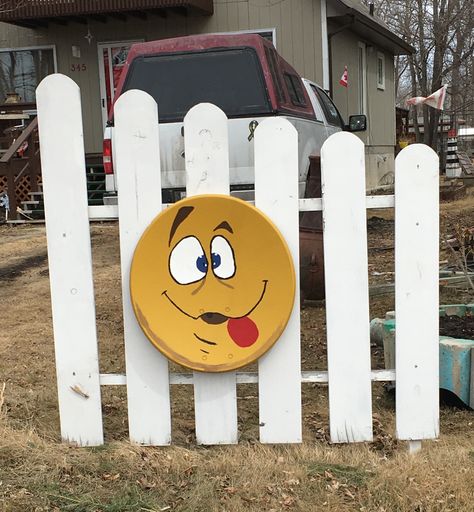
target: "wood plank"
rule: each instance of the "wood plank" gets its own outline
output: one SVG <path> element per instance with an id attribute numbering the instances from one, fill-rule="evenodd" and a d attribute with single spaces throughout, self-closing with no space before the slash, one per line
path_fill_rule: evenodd
<path id="1" fill-rule="evenodd" d="M 186 185 L 187 196 L 202 194 L 230 194 L 229 173 L 228 132 L 228 120 L 224 113 L 216 106 L 205 103 L 193 107 L 187 114 L 184 120 L 185 131 Z M 196 435 L 198 444 L 230 444 L 237 443 L 238 436 L 237 425 L 237 404 L 235 371 L 224 374 L 194 372 L 195 413 Z"/>
<path id="2" fill-rule="evenodd" d="M 328 383 L 328 377 L 327 371 L 310 370 L 301 372 L 301 383 Z M 105 386 L 122 385 L 126 385 L 126 374 L 100 374 L 100 384 Z M 395 381 L 395 370 L 391 369 L 387 370 L 371 370 L 371 377 L 372 381 L 383 382 L 391 382 Z M 174 385 L 193 384 L 195 376 L 191 373 L 170 373 L 170 384 Z M 237 384 L 256 384 L 259 380 L 257 372 L 236 372 L 236 380 Z"/>
<path id="3" fill-rule="evenodd" d="M 259 13 L 260 7 L 256 5 L 252 2 L 248 2 L 249 23 L 249 29 L 254 29 L 258 26 L 260 26 L 259 23 Z"/>
<path id="4" fill-rule="evenodd" d="M 304 49 L 303 30 L 303 0 L 301 0 L 292 4 L 291 13 L 291 26 L 292 28 L 291 33 L 293 53 L 292 65 L 301 76 L 305 76 L 304 61 L 304 55 L 305 47 Z"/>
<path id="5" fill-rule="evenodd" d="M 239 3 L 238 4 L 238 29 L 241 30 L 249 30 L 249 4 L 246 2 L 241 2 Z"/>
<path id="6" fill-rule="evenodd" d="M 215 11 L 214 17 L 215 15 L 217 22 L 218 32 L 224 32 L 229 31 L 228 18 L 228 7 L 227 2 L 216 2 L 214 7 Z"/>
<path id="7" fill-rule="evenodd" d="M 260 123 L 255 135 L 255 205 L 271 218 L 288 244 L 293 260 L 296 276 L 296 283 L 299 283 L 299 226 L 298 203 L 298 135 L 294 127 L 286 120 L 279 118 L 271 118 Z M 300 328 L 300 319 L 299 288 L 296 293 L 292 314 L 285 330 L 275 345 L 259 361 L 259 386 L 260 440 L 264 443 L 297 443 L 302 441 L 301 406 Z"/>
<path id="8" fill-rule="evenodd" d="M 364 144 L 354 135 L 344 131 L 333 135 L 324 143 L 321 152 L 322 182 L 323 191 L 324 245 L 329 391 L 331 441 L 335 443 L 365 441 L 372 441 L 372 418 L 370 366 L 370 346 L 367 237 L 366 222 L 365 169 Z"/>
<path id="9" fill-rule="evenodd" d="M 317 79 L 316 75 L 315 64 L 319 59 L 315 59 L 315 45 L 314 38 L 316 34 L 319 34 L 319 30 L 314 30 L 314 16 L 313 9 L 317 8 L 312 0 L 303 0 L 303 26 L 302 30 L 303 38 L 304 72 L 304 77 L 314 81 Z"/>
<path id="10" fill-rule="evenodd" d="M 270 10 L 274 7 L 272 6 L 270 7 L 268 3 L 261 5 L 260 2 L 256 5 L 259 11 L 258 14 L 258 20 L 256 20 L 255 24 L 252 28 L 271 28 L 270 14 Z"/>
<path id="11" fill-rule="evenodd" d="M 228 13 L 228 23 L 229 31 L 235 31 L 239 30 L 239 19 L 238 4 L 233 2 L 229 2 L 227 3 Z"/>
<path id="12" fill-rule="evenodd" d="M 366 208 L 369 209 L 393 208 L 395 204 L 395 195 L 381 195 L 379 196 L 366 196 Z"/>
<path id="13" fill-rule="evenodd" d="M 120 253 L 122 280 L 122 294 L 123 308 L 129 427 L 130 438 L 132 442 L 147 445 L 168 445 L 171 439 L 171 423 L 168 366 L 167 360 L 148 340 L 137 322 L 130 299 L 130 267 L 136 246 L 144 230 L 161 210 L 161 182 L 158 117 L 157 105 L 153 98 L 143 91 L 131 90 L 121 96 L 114 107 L 115 123 L 114 135 L 115 159 L 115 166 L 117 174 L 120 239 Z"/>
<path id="14" fill-rule="evenodd" d="M 89 216 L 90 220 L 113 219 L 118 217 L 118 207 L 115 205 L 101 205 L 97 206 L 89 206 Z M 367 209 L 375 209 L 394 208 L 394 195 L 387 195 L 385 196 L 366 196 L 366 205 Z M 299 199 L 299 211 L 322 211 L 322 199 L 318 198 L 307 198 L 303 199 Z M 250 205 L 254 203 L 254 201 L 249 201 Z M 163 207 L 166 207 L 170 205 L 164 204 Z"/>
<path id="15" fill-rule="evenodd" d="M 89 220 L 100 220 L 105 219 L 109 220 L 118 219 L 118 205 L 97 205 L 95 206 L 88 206 L 88 212 Z"/>
<path id="16" fill-rule="evenodd" d="M 293 60 L 293 52 L 292 29 L 291 20 L 292 4 L 291 0 L 283 0 L 278 4 L 280 4 L 281 16 L 280 20 L 281 22 L 281 28 L 278 40 L 279 48 L 279 52 L 282 57 L 290 62 L 294 61 Z"/>
<path id="17" fill-rule="evenodd" d="M 40 136 L 41 158 L 53 322 L 61 432 L 62 440 L 84 446 L 103 445 L 103 436 L 97 341 L 90 238 L 88 216 L 87 195 L 80 92 L 78 87 L 68 76 L 53 74 L 44 79 L 36 91 Z"/>
<path id="18" fill-rule="evenodd" d="M 395 164 L 395 264 L 396 356 L 397 385 L 396 396 L 396 414 L 397 438 L 404 440 L 418 440 L 438 437 L 439 430 L 439 226 L 439 159 L 435 152 L 427 146 L 414 144 L 402 150 L 397 157 Z"/>

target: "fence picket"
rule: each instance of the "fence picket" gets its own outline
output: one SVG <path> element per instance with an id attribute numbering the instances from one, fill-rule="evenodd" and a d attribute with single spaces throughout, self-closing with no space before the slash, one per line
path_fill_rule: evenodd
<path id="1" fill-rule="evenodd" d="M 366 441 L 372 440 L 372 425 L 369 308 L 368 283 L 368 259 L 366 217 L 365 176 L 364 144 L 353 134 L 343 132 L 332 135 L 323 145 L 321 152 L 323 198 L 325 278 L 330 420 L 331 441 L 335 443 Z"/>
<path id="2" fill-rule="evenodd" d="M 439 277 L 439 158 L 432 149 L 419 143 L 403 149 L 397 157 L 395 164 L 395 245 L 396 373 L 396 426 L 398 439 L 419 440 L 437 437 L 439 430 Z"/>
<path id="3" fill-rule="evenodd" d="M 60 417 L 62 439 L 82 446 L 103 444 L 103 436 L 96 325 L 86 181 L 80 94 L 79 87 L 68 77 L 58 74 L 48 76 L 42 81 L 36 92 L 38 115 L 41 138 L 41 161 L 45 208 L 49 268 Z"/>
<path id="4" fill-rule="evenodd" d="M 290 248 L 296 273 L 296 282 L 299 282 L 298 152 L 298 138 L 296 130 L 288 121 L 273 117 L 261 123 L 255 133 L 255 205 L 270 217 L 282 234 Z M 296 443 L 302 441 L 300 340 L 300 318 L 299 295 L 297 291 L 292 314 L 284 332 L 273 348 L 259 360 L 259 398 L 260 420 L 260 440 L 264 443 Z"/>
<path id="5" fill-rule="evenodd" d="M 131 90 L 121 96 L 114 107 L 115 125 L 114 132 L 115 164 L 119 189 L 118 196 L 122 282 L 122 292 L 127 380 L 128 408 L 130 438 L 132 442 L 149 445 L 166 445 L 170 443 L 171 435 L 171 424 L 168 363 L 166 358 L 159 353 L 148 340 L 142 331 L 135 317 L 130 299 L 129 276 L 131 263 L 136 246 L 144 230 L 161 210 L 161 182 L 158 115 L 157 106 L 153 98 L 143 91 Z"/>
<path id="6" fill-rule="evenodd" d="M 205 103 L 193 107 L 187 114 L 184 120 L 186 172 L 186 186 L 187 196 L 202 194 L 229 194 L 230 188 L 229 182 L 228 121 L 224 113 L 216 106 Z M 235 372 L 220 374 L 194 372 L 195 418 L 197 444 L 230 444 L 237 443 L 237 405 Z"/>

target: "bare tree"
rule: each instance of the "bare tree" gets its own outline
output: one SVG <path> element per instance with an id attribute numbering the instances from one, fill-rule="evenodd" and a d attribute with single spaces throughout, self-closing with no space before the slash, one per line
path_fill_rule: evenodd
<path id="1" fill-rule="evenodd" d="M 12 12 L 17 10 L 22 7 L 26 6 L 29 2 L 26 0 L 0 0 L 0 12 L 4 13 L 5 12 Z"/>
<path id="2" fill-rule="evenodd" d="M 473 93 L 472 78 L 474 43 L 474 0 L 379 0 L 376 6 L 378 15 L 389 25 L 392 30 L 417 49 L 415 55 L 398 57 L 395 64 L 397 73 L 395 81 L 398 101 L 402 102 L 409 96 L 427 96 L 445 84 L 449 85 L 449 106 L 451 110 L 459 109 L 472 100 Z M 424 106 L 413 109 L 413 121 L 417 140 L 436 148 L 438 135 L 439 111 Z M 422 135 L 418 125 L 418 117 L 421 113 L 423 120 L 424 130 Z"/>

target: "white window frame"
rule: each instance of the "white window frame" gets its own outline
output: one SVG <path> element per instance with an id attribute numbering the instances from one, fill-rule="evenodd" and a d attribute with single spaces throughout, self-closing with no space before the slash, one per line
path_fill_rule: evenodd
<path id="1" fill-rule="evenodd" d="M 53 51 L 53 59 L 54 71 L 56 74 L 57 70 L 57 62 L 56 45 L 52 44 L 54 45 L 38 45 L 21 47 L 5 48 L 0 48 L 0 52 L 26 51 L 31 50 L 43 50 L 52 49 Z"/>
<path id="2" fill-rule="evenodd" d="M 276 39 L 276 28 L 274 27 L 275 28 L 258 29 L 242 30 L 238 31 L 224 32 L 219 32 L 211 34 L 213 35 L 230 35 L 249 34 L 253 34 L 268 33 L 268 32 L 272 33 L 272 44 L 273 44 L 275 48 L 277 48 Z"/>
<path id="3" fill-rule="evenodd" d="M 128 44 L 132 45 L 136 43 L 143 43 L 145 39 L 131 39 L 129 40 L 121 40 L 103 41 L 97 42 L 98 67 L 99 71 L 98 80 L 99 78 L 100 105 L 103 128 L 105 130 L 108 116 L 108 112 L 106 102 L 105 68 L 104 66 L 102 50 L 109 47 Z M 109 70 L 109 75 L 112 85 L 113 83 L 112 71 Z M 105 80 L 101 80 L 103 76 Z"/>
<path id="4" fill-rule="evenodd" d="M 358 53 L 357 57 L 358 63 L 358 107 L 360 111 L 357 113 L 367 115 L 367 59 L 366 44 L 362 42 L 358 42 Z M 362 50 L 362 62 L 360 62 L 359 55 L 361 54 L 360 50 Z"/>
<path id="5" fill-rule="evenodd" d="M 385 90 L 385 55 L 381 52 L 377 52 L 376 69 L 377 85 L 377 89 L 381 90 Z M 379 62 L 381 62 L 381 72 L 382 76 L 380 78 L 379 75 Z"/>
<path id="6" fill-rule="evenodd" d="M 57 58 L 56 45 L 52 44 L 53 45 L 38 45 L 18 47 L 8 48 L 0 48 L 0 52 L 26 51 L 31 50 L 44 50 L 53 49 L 53 61 L 54 73 L 58 73 Z M 32 115 L 36 115 L 37 112 L 35 108 L 31 110 L 25 110 L 24 113 Z"/>

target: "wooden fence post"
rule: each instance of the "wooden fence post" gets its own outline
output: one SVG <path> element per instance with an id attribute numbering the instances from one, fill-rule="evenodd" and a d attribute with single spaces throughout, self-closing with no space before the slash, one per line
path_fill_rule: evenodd
<path id="1" fill-rule="evenodd" d="M 114 137 L 114 153 L 118 187 L 118 198 L 122 279 L 122 292 L 127 381 L 129 428 L 131 441 L 147 445 L 168 445 L 171 439 L 170 396 L 168 362 L 148 340 L 137 322 L 130 299 L 130 267 L 136 246 L 143 232 L 162 208 L 158 113 L 157 105 L 153 98 L 143 91 L 131 90 L 121 96 L 114 107 L 115 122 Z"/>
<path id="2" fill-rule="evenodd" d="M 301 395 L 300 330 L 299 269 L 299 226 L 298 179 L 298 136 L 294 127 L 287 120 L 272 118 L 261 122 L 255 133 L 255 205 L 270 217 L 284 237 L 291 251 L 296 274 L 296 294 L 292 314 L 285 330 L 275 345 L 269 352 L 259 359 L 259 397 L 260 419 L 260 440 L 264 443 L 297 443 L 302 441 Z"/>
<path id="3" fill-rule="evenodd" d="M 368 260 L 366 212 L 365 170 L 364 143 L 354 135 L 344 131 L 330 136 L 323 145 L 321 152 L 322 175 L 325 278 L 329 395 L 331 441 L 335 443 L 366 441 L 372 440 L 372 417 L 368 275 Z"/>
<path id="4" fill-rule="evenodd" d="M 228 120 L 224 113 L 215 105 L 204 103 L 193 107 L 187 114 L 184 121 L 186 170 L 186 184 L 187 196 L 210 193 L 215 194 L 229 194 L 230 188 L 229 181 Z M 195 413 L 196 435 L 198 444 L 230 444 L 237 443 L 237 413 L 236 380 L 235 372 L 220 374 L 194 372 Z"/>
<path id="5" fill-rule="evenodd" d="M 68 77 L 58 74 L 54 74 L 45 78 L 38 87 L 36 95 L 39 121 L 49 268 L 61 429 L 62 439 L 82 445 L 99 445 L 103 443 L 102 419 L 96 326 L 86 182 L 80 94 L 79 87 Z"/>
<path id="6" fill-rule="evenodd" d="M 395 160 L 395 244 L 396 376 L 396 415 L 397 437 L 402 440 L 414 441 L 413 450 L 420 446 L 418 441 L 437 437 L 439 433 L 439 226 L 439 159 L 435 152 L 427 146 L 415 143 L 402 150 Z"/>

